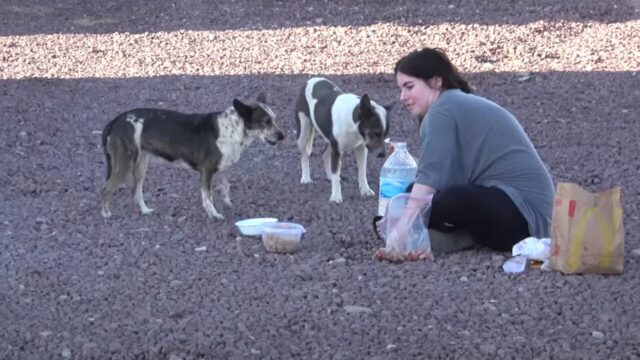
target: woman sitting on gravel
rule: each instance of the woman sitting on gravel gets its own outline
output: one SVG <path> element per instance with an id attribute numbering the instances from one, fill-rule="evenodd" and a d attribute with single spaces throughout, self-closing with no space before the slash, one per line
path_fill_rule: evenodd
<path id="1" fill-rule="evenodd" d="M 530 140 L 517 120 L 510 112 L 491 101 L 476 95 L 442 50 L 425 48 L 406 55 L 397 62 L 394 70 L 403 103 L 420 124 L 420 150 L 416 180 L 411 189 L 411 195 L 428 197 L 432 203 L 427 218 L 433 252 L 449 252 L 468 248 L 477 244 L 501 251 L 508 251 L 519 241 L 530 236 L 549 237 L 554 190 L 552 179 Z M 378 250 L 374 257 L 394 261 L 413 260 L 426 257 L 426 253 L 407 252 L 406 243 L 409 225 L 419 213 L 419 204 L 410 202 L 401 219 L 388 233 L 387 248 Z M 376 231 L 380 232 L 379 221 L 376 221 Z"/>

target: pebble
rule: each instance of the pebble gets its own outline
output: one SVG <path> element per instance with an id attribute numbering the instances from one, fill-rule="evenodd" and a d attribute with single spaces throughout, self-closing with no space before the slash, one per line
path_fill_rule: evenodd
<path id="1" fill-rule="evenodd" d="M 61 353 L 61 356 L 66 359 L 70 359 L 71 357 L 71 350 L 67 348 L 64 348 Z"/>
<path id="2" fill-rule="evenodd" d="M 632 254 L 637 255 L 635 256 L 640 256 L 640 248 L 632 250 Z"/>
<path id="3" fill-rule="evenodd" d="M 604 338 L 604 334 L 602 332 L 598 331 L 594 331 L 590 334 L 595 338 L 599 339 L 603 339 Z"/>
<path id="4" fill-rule="evenodd" d="M 346 312 L 351 314 L 362 313 L 366 313 L 368 314 L 373 312 L 371 308 L 361 306 L 351 305 L 345 305 L 344 308 Z"/>
<path id="5" fill-rule="evenodd" d="M 491 344 L 482 344 L 480 347 L 480 351 L 484 354 L 489 355 L 494 355 L 497 349 L 495 345 Z"/>

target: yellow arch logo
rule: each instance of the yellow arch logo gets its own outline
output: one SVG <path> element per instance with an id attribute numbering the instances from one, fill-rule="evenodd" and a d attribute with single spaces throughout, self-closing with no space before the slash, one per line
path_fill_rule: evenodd
<path id="1" fill-rule="evenodd" d="M 587 225 L 590 219 L 595 215 L 598 222 L 602 247 L 602 254 L 599 265 L 605 268 L 609 267 L 612 261 L 614 248 L 614 239 L 616 232 L 616 227 L 620 222 L 622 215 L 622 208 L 618 207 L 614 208 L 611 221 L 607 221 L 599 208 L 593 207 L 591 208 L 586 208 L 579 216 L 575 231 L 571 240 L 571 249 L 568 261 L 569 270 L 573 272 L 577 271 L 581 264 L 581 259 L 585 234 Z"/>

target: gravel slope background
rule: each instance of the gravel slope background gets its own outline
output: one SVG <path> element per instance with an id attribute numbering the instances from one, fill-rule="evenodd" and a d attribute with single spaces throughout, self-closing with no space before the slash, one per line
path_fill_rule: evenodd
<path id="1" fill-rule="evenodd" d="M 419 358 L 450 359 L 640 359 L 639 263 L 639 178 L 640 21 L 637 1 L 449 1 L 437 5 L 416 1 L 296 1 L 229 1 L 217 2 L 69 1 L 59 3 L 4 1 L 0 26 L 0 304 L 0 359 L 398 359 Z M 509 108 L 521 121 L 556 181 L 574 181 L 593 191 L 622 185 L 626 234 L 625 272 L 619 276 L 571 276 L 532 270 L 518 276 L 503 274 L 501 266 L 509 254 L 475 250 L 439 257 L 432 263 L 382 264 L 369 259 L 378 245 L 368 225 L 376 211 L 377 199 L 358 196 L 354 157 L 344 160 L 343 205 L 329 204 L 330 184 L 322 177 L 319 140 L 311 160 L 314 185 L 301 186 L 299 156 L 295 145 L 293 107 L 297 90 L 310 75 L 327 75 L 347 91 L 366 92 L 384 104 L 399 97 L 391 71 L 395 61 L 407 51 L 423 46 L 443 46 L 479 93 Z M 150 167 L 145 188 L 147 204 L 157 212 L 147 218 L 139 215 L 126 189 L 117 193 L 109 222 L 99 216 L 98 194 L 104 180 L 105 166 L 98 131 L 121 111 L 137 106 L 156 106 L 191 112 L 221 110 L 229 106 L 233 97 L 250 100 L 261 90 L 269 92 L 271 104 L 289 138 L 276 146 L 254 143 L 230 171 L 232 208 L 215 199 L 226 221 L 209 221 L 200 205 L 197 174 L 159 164 Z M 269 215 L 303 224 L 309 230 L 299 252 L 291 257 L 267 254 L 257 238 L 240 237 L 233 223 L 241 218 Z M 392 139 L 406 139 L 413 154 L 417 154 L 417 126 L 399 105 L 393 110 Z M 376 190 L 381 160 L 368 159 L 369 184 Z"/>

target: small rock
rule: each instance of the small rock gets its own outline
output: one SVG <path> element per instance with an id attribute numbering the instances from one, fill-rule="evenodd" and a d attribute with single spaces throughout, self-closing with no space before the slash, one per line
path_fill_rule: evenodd
<path id="1" fill-rule="evenodd" d="M 637 255 L 635 256 L 640 256 L 640 248 L 632 250 L 632 254 Z"/>
<path id="2" fill-rule="evenodd" d="M 467 282 L 470 280 L 465 276 L 461 276 L 459 280 L 463 282 Z"/>
<path id="3" fill-rule="evenodd" d="M 525 73 L 518 77 L 518 82 L 525 82 L 531 79 L 532 77 L 533 76 L 529 73 Z"/>
<path id="4" fill-rule="evenodd" d="M 261 353 L 259 350 L 251 348 L 250 350 L 251 354 L 257 355 Z"/>
<path id="5" fill-rule="evenodd" d="M 203 246 L 195 248 L 196 253 L 197 252 L 206 251 L 207 249 L 207 247 L 206 246 Z"/>
<path id="6" fill-rule="evenodd" d="M 604 338 L 604 334 L 602 332 L 598 331 L 594 331 L 590 334 L 595 338 L 599 339 L 603 339 Z"/>
<path id="7" fill-rule="evenodd" d="M 61 356 L 66 359 L 70 359 L 71 357 L 71 350 L 68 348 L 64 348 L 61 353 Z"/>
<path id="8" fill-rule="evenodd" d="M 494 355 L 497 349 L 495 345 L 491 344 L 484 344 L 480 346 L 480 351 L 484 354 L 489 355 Z"/>
<path id="9" fill-rule="evenodd" d="M 332 260 L 329 261 L 330 264 L 344 264 L 346 261 L 346 259 L 342 257 Z"/>
<path id="10" fill-rule="evenodd" d="M 315 20 L 316 24 L 320 24 L 324 21 L 323 18 L 316 18 Z"/>
<path id="11" fill-rule="evenodd" d="M 183 282 L 179 280 L 172 280 L 169 285 L 172 288 L 176 287 L 182 284 Z"/>
<path id="12" fill-rule="evenodd" d="M 43 331 L 39 333 L 41 337 L 45 338 L 52 334 L 52 332 L 50 331 Z"/>
<path id="13" fill-rule="evenodd" d="M 346 305 L 345 304 L 344 309 L 347 313 L 353 314 L 360 313 L 365 313 L 369 314 L 373 312 L 371 308 L 361 306 L 351 305 Z"/>
<path id="14" fill-rule="evenodd" d="M 505 258 L 505 256 L 498 254 L 493 254 L 491 257 L 492 261 L 497 262 L 502 262 Z"/>
<path id="15" fill-rule="evenodd" d="M 183 240 L 185 236 L 184 235 L 182 232 L 178 232 L 174 234 L 173 234 L 171 238 L 172 243 L 174 240 L 175 242 Z"/>
<path id="16" fill-rule="evenodd" d="M 398 347 L 394 344 L 388 344 L 386 348 L 389 351 L 395 350 Z"/>

